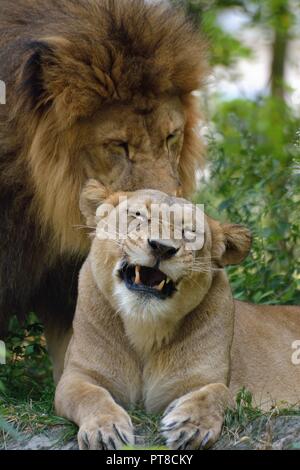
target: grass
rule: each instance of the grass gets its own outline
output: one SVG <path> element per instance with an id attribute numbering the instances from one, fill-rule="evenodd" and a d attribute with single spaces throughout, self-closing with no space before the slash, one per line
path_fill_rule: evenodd
<path id="1" fill-rule="evenodd" d="M 7 364 L 0 366 L 0 448 L 6 447 L 9 439 L 20 442 L 29 436 L 40 434 L 49 430 L 62 429 L 60 436 L 61 441 L 65 442 L 75 437 L 77 433 L 77 427 L 66 420 L 55 415 L 53 403 L 54 399 L 54 384 L 52 378 L 52 370 L 45 344 L 42 327 L 32 313 L 24 325 L 20 325 L 15 318 L 11 320 L 9 338 L 6 344 L 7 352 Z M 146 414 L 142 409 L 131 409 L 130 413 L 138 436 L 138 441 L 141 446 L 146 445 L 152 447 L 162 446 L 163 443 L 158 433 L 160 416 Z"/>
<path id="2" fill-rule="evenodd" d="M 230 432 L 234 430 L 238 432 L 242 431 L 249 422 L 261 417 L 265 417 L 269 419 L 279 416 L 291 416 L 300 415 L 300 408 L 295 406 L 289 405 L 284 402 L 278 404 L 274 404 L 270 411 L 263 411 L 260 407 L 253 404 L 252 395 L 247 389 L 243 388 L 238 393 L 236 397 L 236 408 L 227 410 L 226 417 L 225 415 L 224 429 Z"/>
<path id="3" fill-rule="evenodd" d="M 75 436 L 77 432 L 76 428 L 73 424 L 62 418 L 56 416 L 53 409 L 53 400 L 54 394 L 47 391 L 46 395 L 41 389 L 41 395 L 40 399 L 33 399 L 22 397 L 18 399 L 2 395 L 0 402 L 0 414 L 6 425 L 3 430 L 0 440 L 0 446 L 5 448 L 9 439 L 21 442 L 30 436 L 41 434 L 51 429 L 62 428 L 62 432 L 60 436 L 60 441 L 65 442 Z"/>
<path id="4" fill-rule="evenodd" d="M 27 436 L 42 433 L 50 428 L 65 427 L 62 439 L 68 439 L 76 434 L 76 427 L 62 418 L 56 416 L 53 408 L 54 388 L 51 365 L 47 352 L 41 326 L 32 313 L 22 327 L 15 318 L 11 320 L 9 337 L 6 344 L 7 356 L 7 365 L 0 365 L 0 428 L 2 432 L 0 436 L 0 447 L 5 447 L 9 438 L 20 441 L 24 440 Z"/>
<path id="5" fill-rule="evenodd" d="M 238 393 L 236 397 L 236 405 L 235 409 L 228 409 L 226 413 L 223 427 L 222 436 L 226 440 L 232 444 L 235 444 L 244 441 L 252 441 L 258 443 L 263 444 L 263 448 L 267 448 L 272 442 L 271 435 L 269 441 L 262 440 L 262 428 L 269 430 L 269 426 L 274 418 L 285 416 L 289 417 L 296 416 L 300 416 L 300 406 L 292 406 L 285 402 L 274 404 L 270 410 L 271 411 L 265 411 L 258 406 L 254 405 L 251 393 L 247 389 L 243 388 Z M 251 431 L 249 436 L 244 434 L 249 425 L 257 422 L 256 431 Z"/>
<path id="6" fill-rule="evenodd" d="M 49 432 L 59 430 L 57 445 L 61 445 L 76 437 L 77 431 L 76 426 L 64 419 L 56 416 L 53 405 L 54 395 L 51 366 L 46 349 L 41 326 L 36 320 L 35 316 L 31 315 L 25 325 L 25 331 L 14 319 L 11 324 L 10 338 L 7 344 L 8 358 L 6 366 L 0 366 L 0 448 L 6 448 L 10 440 L 21 444 L 23 440 L 31 436 Z M 241 442 L 241 439 L 248 439 L 243 434 L 248 425 L 261 418 L 269 422 L 275 417 L 282 416 L 300 416 L 300 408 L 288 406 L 283 403 L 272 408 L 270 412 L 265 412 L 253 404 L 251 393 L 243 388 L 236 397 L 236 408 L 227 411 L 223 429 L 222 437 L 233 443 Z M 163 449 L 163 441 L 159 434 L 159 428 L 160 416 L 147 414 L 141 409 L 129 409 L 136 432 L 138 447 L 143 448 Z"/>

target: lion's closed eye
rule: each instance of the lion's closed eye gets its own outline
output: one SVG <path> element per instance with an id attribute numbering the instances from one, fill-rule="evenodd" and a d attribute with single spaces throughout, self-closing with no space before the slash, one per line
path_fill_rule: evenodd
<path id="1" fill-rule="evenodd" d="M 121 156 L 129 158 L 130 154 L 128 142 L 122 141 L 112 141 L 107 143 L 106 142 L 105 146 L 110 154 L 114 155 L 115 156 Z"/>

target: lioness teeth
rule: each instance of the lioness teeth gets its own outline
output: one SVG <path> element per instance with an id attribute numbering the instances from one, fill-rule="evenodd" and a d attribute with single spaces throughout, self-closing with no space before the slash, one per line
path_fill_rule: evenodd
<path id="1" fill-rule="evenodd" d="M 166 281 L 164 280 L 158 285 L 153 287 L 157 290 L 160 291 L 162 290 L 164 286 Z"/>
<path id="2" fill-rule="evenodd" d="M 141 284 L 140 273 L 140 266 L 136 265 L 135 268 L 135 284 Z"/>

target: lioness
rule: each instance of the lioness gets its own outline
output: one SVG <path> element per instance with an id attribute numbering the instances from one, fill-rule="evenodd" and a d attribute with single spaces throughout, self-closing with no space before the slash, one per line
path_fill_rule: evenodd
<path id="1" fill-rule="evenodd" d="M 77 274 L 89 250 L 89 240 L 75 227 L 83 223 L 77 203 L 86 178 L 96 178 L 114 190 L 141 189 L 145 187 L 164 190 L 173 194 L 182 192 L 186 195 L 193 191 L 194 176 L 201 161 L 201 145 L 198 133 L 193 130 L 197 126 L 198 100 L 192 93 L 201 86 L 206 75 L 205 46 L 198 32 L 178 9 L 172 7 L 166 2 L 150 2 L 137 0 L 0 0 L 0 80 L 5 82 L 7 93 L 5 105 L 0 106 L 0 340 L 3 336 L 9 315 L 17 314 L 19 318 L 34 310 L 45 323 L 47 341 L 54 363 L 54 375 L 57 380 L 61 371 L 65 345 L 68 341 L 68 330 L 72 323 L 77 295 Z"/>
<path id="2" fill-rule="evenodd" d="M 105 228 L 110 225 L 110 220 L 119 221 L 126 212 L 127 220 L 124 239 L 117 229 L 113 239 L 93 235 L 92 249 L 80 273 L 78 304 L 73 325 L 74 331 L 66 356 L 64 372 L 57 388 L 55 401 L 57 412 L 78 424 L 80 428 L 78 438 L 80 449 L 115 449 L 134 442 L 134 432 L 129 415 L 123 407 L 142 402 L 148 412 L 164 412 L 161 431 L 171 449 L 206 448 L 216 441 L 220 433 L 225 409 L 232 403 L 231 391 L 248 385 L 256 396 L 272 391 L 274 397 L 295 401 L 299 398 L 300 375 L 297 368 L 291 364 L 291 344 L 300 334 L 300 309 L 289 307 L 259 307 L 236 302 L 237 317 L 234 329 L 234 302 L 223 266 L 241 262 L 250 250 L 251 236 L 246 228 L 236 225 L 223 225 L 205 216 L 202 244 L 192 249 L 188 246 L 187 235 L 195 231 L 195 210 L 185 214 L 181 237 L 175 237 L 176 223 L 173 219 L 164 220 L 164 212 L 158 218 L 158 224 L 170 228 L 170 239 L 149 238 L 149 225 L 153 222 L 150 211 L 154 204 L 171 206 L 174 202 L 183 208 L 188 201 L 168 196 L 162 192 L 147 190 L 127 194 L 129 203 L 119 202 L 119 194 L 113 194 L 106 199 L 105 214 L 98 206 L 106 197 L 104 188 L 92 180 L 83 191 L 81 207 L 89 226 Z M 232 371 L 230 356 L 233 341 Z"/>

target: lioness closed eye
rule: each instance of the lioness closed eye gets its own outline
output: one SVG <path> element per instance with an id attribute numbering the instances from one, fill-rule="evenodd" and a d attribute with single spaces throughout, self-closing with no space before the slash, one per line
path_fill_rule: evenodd
<path id="1" fill-rule="evenodd" d="M 149 236 L 149 225 L 153 223 L 150 208 L 155 204 L 169 206 L 175 203 L 182 207 L 189 202 L 155 191 L 146 190 L 127 194 L 127 203 L 119 202 L 121 194 L 106 195 L 102 187 L 94 180 L 86 186 L 81 199 L 81 208 L 89 226 L 97 228 L 90 253 L 80 273 L 78 304 L 73 325 L 74 331 L 66 356 L 64 373 L 58 385 L 56 395 L 56 408 L 58 413 L 75 422 L 80 427 L 78 437 L 80 449 L 115 449 L 134 442 L 134 432 L 131 420 L 124 408 L 141 402 L 149 412 L 164 412 L 161 424 L 161 431 L 171 449 L 187 449 L 206 448 L 215 442 L 221 431 L 225 409 L 232 401 L 229 387 L 230 357 L 234 331 L 234 303 L 223 266 L 241 262 L 250 250 L 251 237 L 247 229 L 237 225 L 223 225 L 203 215 L 202 244 L 190 248 L 187 235 L 189 231 L 194 231 L 196 211 L 190 211 L 184 217 L 181 237 L 175 237 L 177 221 L 173 218 L 166 219 L 162 211 L 156 220 L 161 231 L 166 224 L 169 229 L 169 239 Z M 126 237 L 116 230 L 115 237 L 102 237 L 100 231 L 109 225 L 111 220 L 120 220 L 126 211 Z M 241 310 L 242 303 L 237 303 L 237 311 Z M 231 386 L 239 386 L 238 379 Z M 101 204 L 106 199 L 105 210 Z M 233 361 L 234 372 L 238 370 Z"/>

